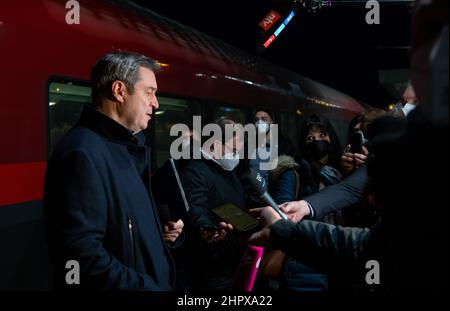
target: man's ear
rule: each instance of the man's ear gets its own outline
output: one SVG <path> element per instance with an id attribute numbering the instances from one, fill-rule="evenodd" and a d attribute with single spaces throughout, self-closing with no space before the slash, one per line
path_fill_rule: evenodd
<path id="1" fill-rule="evenodd" d="M 126 86 L 122 81 L 116 80 L 112 83 L 111 88 L 112 96 L 117 102 L 122 103 L 124 102 L 127 94 L 127 91 Z"/>

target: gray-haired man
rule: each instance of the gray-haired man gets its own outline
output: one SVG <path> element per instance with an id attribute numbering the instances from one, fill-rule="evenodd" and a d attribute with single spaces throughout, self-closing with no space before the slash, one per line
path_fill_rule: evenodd
<path id="1" fill-rule="evenodd" d="M 49 163 L 46 175 L 44 203 L 48 243 L 55 266 L 57 287 L 76 287 L 96 289 L 143 290 L 171 290 L 174 286 L 174 266 L 165 241 L 175 241 L 183 226 L 182 222 L 167 224 L 163 232 L 149 186 L 149 173 L 150 153 L 144 142 L 145 137 L 142 130 L 146 129 L 154 111 L 159 105 L 156 97 L 157 85 L 155 74 L 160 68 L 156 62 L 139 54 L 119 52 L 105 55 L 92 69 L 93 105 L 85 107 L 77 125 L 67 133 L 56 148 Z M 70 260 L 76 260 L 80 266 L 80 285 L 67 283 L 65 264 Z"/>

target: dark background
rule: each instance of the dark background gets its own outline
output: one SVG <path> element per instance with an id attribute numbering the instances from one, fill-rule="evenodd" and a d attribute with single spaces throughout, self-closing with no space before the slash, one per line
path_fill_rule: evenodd
<path id="1" fill-rule="evenodd" d="M 272 9 L 279 13 L 283 20 L 294 4 L 292 0 L 230 0 L 226 1 L 214 0 L 207 1 L 195 0 L 186 1 L 154 0 L 133 0 L 160 14 L 178 21 L 274 63 L 339 90 L 367 104 L 381 108 L 385 108 L 390 104 L 397 101 L 408 78 L 408 49 L 411 39 L 410 26 L 413 1 L 380 1 L 380 25 L 366 25 L 365 17 L 369 9 L 365 8 L 366 0 L 332 1 L 332 6 L 319 9 L 314 13 L 302 8 L 275 41 L 263 53 L 258 53 L 257 47 L 267 35 L 258 24 L 266 15 Z M 275 26 L 268 30 L 274 31 Z"/>

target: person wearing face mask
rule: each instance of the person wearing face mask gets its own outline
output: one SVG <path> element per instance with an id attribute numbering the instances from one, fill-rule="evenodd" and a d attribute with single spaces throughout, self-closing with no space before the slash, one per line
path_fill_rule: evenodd
<path id="1" fill-rule="evenodd" d="M 369 157 L 371 146 L 371 142 L 370 127 L 376 119 L 388 116 L 395 118 L 394 120 L 405 118 L 403 114 L 393 114 L 377 108 L 369 108 L 362 114 L 358 115 L 350 121 L 348 134 L 349 138 L 348 143 L 340 159 L 341 170 L 344 176 L 347 177 L 354 173 L 359 168 L 366 163 Z M 376 206 L 373 194 L 373 190 L 370 183 L 366 183 L 360 179 L 359 181 L 362 185 L 366 184 L 366 188 L 357 202 L 350 204 L 342 209 L 346 226 L 363 227 L 370 227 L 375 224 L 379 217 L 380 212 Z M 365 167 L 362 172 L 366 172 Z M 368 179 L 367 174 L 364 178 Z"/>
<path id="2" fill-rule="evenodd" d="M 269 187 L 275 201 L 279 204 L 301 199 L 305 196 L 315 193 L 330 185 L 338 183 L 342 180 L 342 176 L 338 169 L 338 164 L 340 145 L 338 137 L 329 121 L 316 115 L 311 115 L 305 118 L 300 134 L 300 154 L 295 158 L 285 155 L 280 156 L 277 168 L 271 172 Z M 279 280 L 280 289 L 298 291 L 326 291 L 328 287 L 328 276 L 322 272 L 312 269 L 307 265 L 290 257 L 285 257 L 276 251 L 271 251 L 270 255 L 268 251 L 262 262 L 262 271 L 270 278 Z M 338 213 L 326 215 L 320 220 L 331 223 L 342 222 L 342 214 Z"/>
<path id="3" fill-rule="evenodd" d="M 317 192 L 325 187 L 336 183 L 343 179 L 339 169 L 340 144 L 339 139 L 332 126 L 327 119 L 318 116 L 313 114 L 305 118 L 302 128 L 300 132 L 299 151 L 295 158 L 287 154 L 280 156 L 279 163 L 276 169 L 271 172 L 270 181 L 269 185 L 274 199 L 280 204 L 304 197 Z"/>
<path id="4" fill-rule="evenodd" d="M 226 126 L 236 124 L 231 120 L 224 117 L 215 122 L 221 130 L 220 138 L 210 137 L 203 137 L 204 143 L 201 149 L 202 160 L 188 160 L 180 172 L 181 179 L 190 208 L 186 221 L 186 241 L 190 254 L 186 264 L 189 278 L 193 290 L 228 290 L 231 285 L 233 278 L 245 250 L 244 237 L 229 224 L 222 221 L 215 216 L 212 209 L 221 205 L 231 203 L 246 211 L 246 194 L 234 170 L 239 162 L 239 150 L 244 146 L 240 135 L 234 135 L 227 140 L 225 133 Z M 212 139 L 212 144 L 208 146 Z"/>
<path id="5" fill-rule="evenodd" d="M 362 114 L 358 115 L 350 121 L 348 134 L 349 138 L 348 144 L 340 158 L 340 167 L 344 176 L 348 176 L 354 172 L 358 168 L 366 162 L 369 155 L 369 147 L 370 143 L 367 137 L 367 128 L 374 120 L 387 114 L 384 110 L 373 108 L 367 110 Z M 355 134 L 361 139 L 361 145 L 354 141 Z"/>
<path id="6" fill-rule="evenodd" d="M 409 83 L 402 95 L 402 103 L 404 104 L 402 108 L 402 111 L 404 114 L 406 116 L 418 106 L 419 102 L 414 89 L 414 88 L 410 81 Z"/>
<path id="7" fill-rule="evenodd" d="M 260 169 L 260 163 L 264 162 L 268 162 L 269 159 L 263 159 L 262 156 L 265 153 L 270 154 L 270 125 L 274 123 L 273 116 L 269 111 L 258 109 L 255 114 L 254 119 L 256 130 L 258 137 L 264 138 L 263 141 L 258 141 L 254 155 L 250 157 L 249 166 L 251 169 L 258 171 L 265 181 L 264 185 L 268 185 L 269 179 L 269 171 Z"/>
<path id="8" fill-rule="evenodd" d="M 268 170 L 261 169 L 260 164 L 263 163 L 267 163 L 271 160 L 268 158 L 263 158 L 267 155 L 271 154 L 271 137 L 272 133 L 270 127 L 275 121 L 272 113 L 268 110 L 259 108 L 255 110 L 254 122 L 258 139 L 257 147 L 255 151 L 250 151 L 250 155 L 249 160 L 245 160 L 241 162 L 240 167 L 241 175 L 248 171 L 249 167 L 253 170 L 258 171 L 265 181 L 264 185 L 266 191 L 270 181 L 270 171 Z M 280 133 L 280 128 L 278 128 L 277 146 L 277 156 L 282 155 L 293 156 L 295 152 L 293 145 L 290 141 Z M 254 197 L 251 193 L 250 198 L 250 204 L 259 205 L 263 202 L 260 202 L 256 195 Z M 251 187 L 249 186 L 248 192 L 252 193 Z M 246 184 L 245 179 L 242 183 Z"/>
<path id="9" fill-rule="evenodd" d="M 313 114 L 305 118 L 300 134 L 300 139 L 299 143 L 300 155 L 297 159 L 298 164 L 300 165 L 301 177 L 300 197 L 314 193 L 326 187 L 339 182 L 342 180 L 342 175 L 339 170 L 339 160 L 341 153 L 340 141 L 334 129 L 329 121 L 325 118 Z"/>
<path id="10" fill-rule="evenodd" d="M 385 131 L 372 139 L 373 154 L 368 163 L 368 175 L 373 183 L 377 203 L 382 209 L 383 214 L 378 223 L 369 229 L 339 227 L 308 220 L 299 221 L 302 217 L 292 203 L 280 208 L 293 222 L 283 220 L 269 207 L 264 208 L 259 216 L 265 223 L 265 228 L 252 236 L 251 241 L 259 245 L 269 244 L 317 267 L 339 270 L 358 281 L 362 290 L 391 292 L 390 298 L 403 298 L 402 303 L 409 301 L 414 303 L 423 302 L 439 305 L 445 299 L 449 284 L 448 211 L 448 177 L 436 181 L 436 173 L 448 173 L 448 160 L 436 161 L 436 151 L 443 160 L 448 158 L 448 132 L 449 122 L 448 79 L 449 57 L 448 10 L 449 2 L 444 0 L 417 0 L 413 15 L 413 42 L 410 53 L 412 81 L 421 105 L 407 116 L 405 127 L 402 131 Z M 368 282 L 368 260 L 375 260 L 381 269 L 379 273 L 381 277 L 379 283 Z M 372 124 L 373 129 L 387 127 L 389 119 L 381 118 Z M 353 175 L 365 167 L 361 166 Z"/>
<path id="11" fill-rule="evenodd" d="M 406 117 L 410 114 L 409 113 L 416 109 L 419 104 L 419 101 L 417 97 L 413 86 L 411 82 L 409 81 L 401 96 L 400 102 L 395 105 L 394 109 L 390 110 L 389 113 L 390 115 L 398 117 Z"/>

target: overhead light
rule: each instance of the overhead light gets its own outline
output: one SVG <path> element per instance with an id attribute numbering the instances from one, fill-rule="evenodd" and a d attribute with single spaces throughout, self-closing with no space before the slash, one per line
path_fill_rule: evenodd
<path id="1" fill-rule="evenodd" d="M 157 111 L 153 114 L 157 115 L 160 115 L 165 113 L 165 111 L 163 110 L 158 110 L 160 111 Z"/>
<path id="2" fill-rule="evenodd" d="M 53 106 L 56 105 L 56 102 L 51 101 L 50 103 L 49 101 L 49 106 Z"/>
<path id="3" fill-rule="evenodd" d="M 164 67 L 169 67 L 170 65 L 166 63 L 158 62 L 159 66 L 163 68 Z"/>

